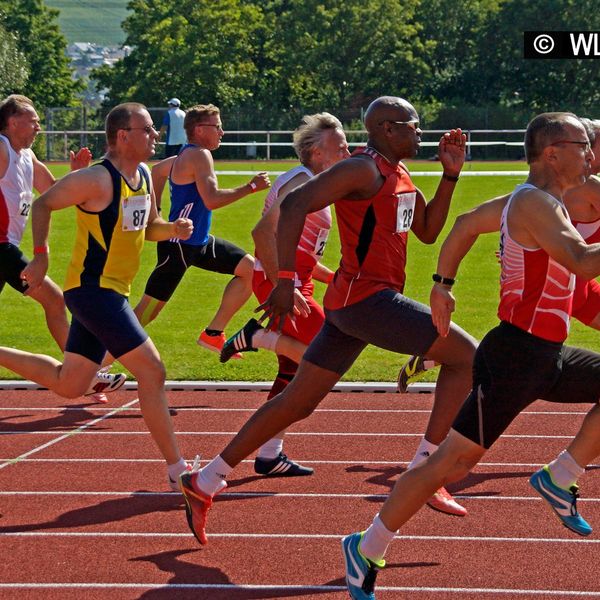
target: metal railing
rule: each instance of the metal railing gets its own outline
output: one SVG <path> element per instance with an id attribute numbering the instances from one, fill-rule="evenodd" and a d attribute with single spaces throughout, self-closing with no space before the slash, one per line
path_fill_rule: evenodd
<path id="1" fill-rule="evenodd" d="M 294 157 L 292 138 L 293 130 L 240 130 L 238 131 L 226 131 L 221 145 L 223 158 L 228 158 L 227 154 L 235 154 L 234 158 L 243 159 L 259 158 L 269 160 L 276 158 L 290 158 Z M 105 150 L 105 140 L 104 131 L 94 130 L 45 130 L 40 132 L 35 148 L 37 153 L 45 157 L 46 161 L 68 160 L 70 150 L 89 145 L 95 157 L 101 155 Z M 489 147 L 522 148 L 524 129 L 474 129 L 465 131 L 467 138 L 467 158 L 472 158 L 474 149 L 481 147 Z M 438 146 L 440 136 L 448 130 L 423 130 L 421 146 L 425 148 L 434 148 Z M 346 133 L 351 148 L 366 144 L 367 130 L 353 130 Z M 242 152 L 228 153 L 228 148 L 246 149 Z M 492 135 L 495 139 L 481 139 Z M 279 151 L 283 148 L 290 149 L 283 152 Z"/>

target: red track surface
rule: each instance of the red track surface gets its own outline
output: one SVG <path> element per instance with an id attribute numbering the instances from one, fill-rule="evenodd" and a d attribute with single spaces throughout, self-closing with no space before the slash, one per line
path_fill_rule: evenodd
<path id="1" fill-rule="evenodd" d="M 250 460 L 235 471 L 228 491 L 216 500 L 209 522 L 209 546 L 200 548 L 188 530 L 179 494 L 166 492 L 165 468 L 144 426 L 134 392 L 113 393 L 110 405 L 93 405 L 86 399 L 66 402 L 48 392 L 2 391 L 0 395 L 0 482 L 0 597 L 59 599 L 183 598 L 240 599 L 279 598 L 346 598 L 339 540 L 343 534 L 367 527 L 398 475 L 412 456 L 424 429 L 432 399 L 430 395 L 330 394 L 315 415 L 291 429 L 285 448 L 292 457 L 315 467 L 314 477 L 294 479 L 266 479 L 255 476 Z M 516 598 L 525 599 L 600 597 L 600 578 L 597 569 L 600 538 L 597 533 L 583 540 L 562 527 L 528 485 L 528 475 L 563 449 L 581 421 L 588 407 L 537 403 L 519 418 L 468 479 L 450 488 L 470 512 L 466 518 L 448 517 L 424 507 L 399 534 L 387 556 L 388 566 L 379 576 L 377 598 L 436 599 Z M 201 452 L 205 460 L 215 455 L 265 397 L 262 393 L 173 392 L 168 395 L 178 436 L 186 458 Z M 600 472 L 593 465 L 581 480 L 582 496 L 578 508 L 600 533 Z"/>

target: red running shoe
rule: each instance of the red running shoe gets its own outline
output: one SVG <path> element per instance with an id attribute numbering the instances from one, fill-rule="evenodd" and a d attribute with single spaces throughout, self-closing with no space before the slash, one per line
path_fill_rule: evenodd
<path id="1" fill-rule="evenodd" d="M 442 486 L 428 501 L 427 503 L 431 508 L 450 515 L 459 516 L 467 516 L 467 510 L 455 501 L 451 494 Z"/>

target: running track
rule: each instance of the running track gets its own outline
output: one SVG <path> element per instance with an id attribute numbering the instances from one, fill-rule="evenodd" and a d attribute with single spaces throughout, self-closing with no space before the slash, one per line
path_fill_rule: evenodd
<path id="1" fill-rule="evenodd" d="M 0 598 L 80 599 L 180 599 L 346 598 L 339 541 L 341 535 L 366 527 L 412 454 L 424 429 L 432 399 L 430 394 L 331 393 L 313 417 L 293 427 L 285 445 L 290 455 L 317 468 L 314 477 L 294 479 L 266 479 L 255 476 L 249 461 L 236 470 L 228 491 L 215 502 L 209 523 L 209 545 L 201 549 L 187 529 L 180 495 L 165 491 L 163 465 L 144 427 L 134 390 L 114 393 L 109 405 L 95 405 L 85 400 L 64 401 L 46 391 L 0 391 Z M 388 566 L 379 576 L 378 599 L 534 599 L 600 597 L 597 558 L 600 552 L 600 471 L 593 465 L 582 479 L 580 509 L 598 532 L 584 540 L 564 529 L 528 486 L 528 474 L 559 452 L 580 424 L 587 407 L 537 403 L 520 416 L 470 477 L 450 488 L 469 510 L 467 518 L 448 517 L 424 507 L 402 531 L 387 554 Z M 169 392 L 176 430 L 185 456 L 213 457 L 265 397 L 261 392 Z"/>

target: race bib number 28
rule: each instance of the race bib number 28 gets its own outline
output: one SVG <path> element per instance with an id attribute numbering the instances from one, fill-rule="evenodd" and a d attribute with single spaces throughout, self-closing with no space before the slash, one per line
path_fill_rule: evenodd
<path id="1" fill-rule="evenodd" d="M 147 225 L 148 221 L 151 204 L 151 198 L 149 194 L 132 196 L 122 199 L 122 227 L 123 231 L 135 231 L 145 229 Z"/>
<path id="2" fill-rule="evenodd" d="M 398 201 L 397 210 L 396 233 L 401 233 L 409 231 L 413 221 L 416 196 L 416 192 L 409 192 L 407 193 L 402 193 L 396 194 Z"/>

